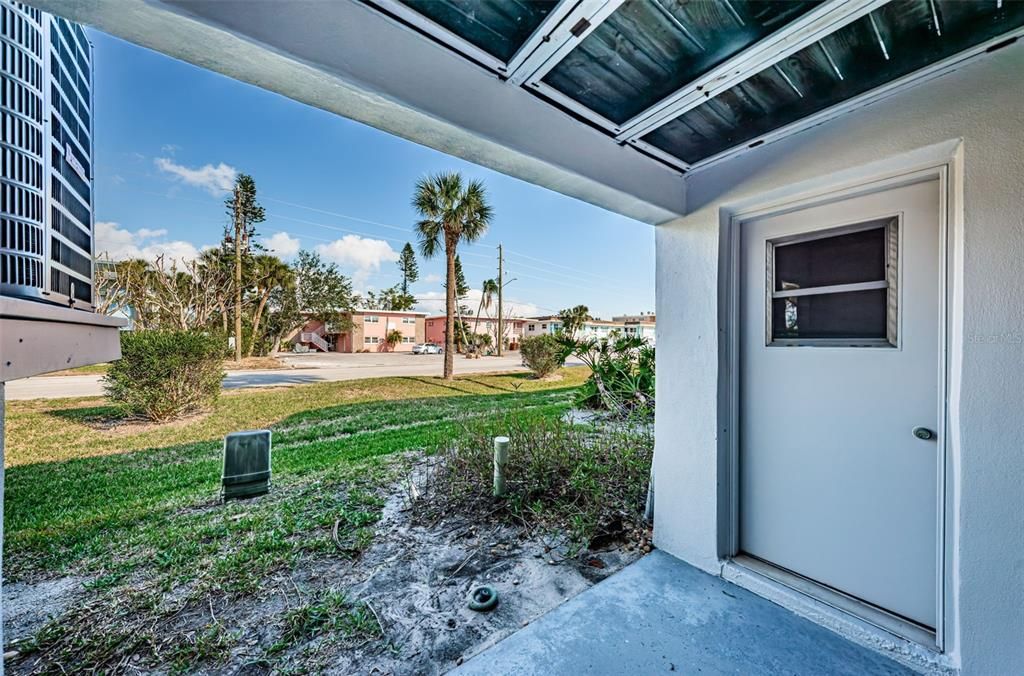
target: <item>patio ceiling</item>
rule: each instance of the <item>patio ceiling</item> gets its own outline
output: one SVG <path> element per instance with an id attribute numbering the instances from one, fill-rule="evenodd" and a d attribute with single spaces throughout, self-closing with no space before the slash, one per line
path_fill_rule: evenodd
<path id="1" fill-rule="evenodd" d="M 986 55 L 1024 34 L 1024 0 L 361 0 L 265 2 L 238 0 L 28 0 L 34 5 L 150 48 L 647 223 L 660 224 L 687 213 L 686 174 L 839 115 Z"/>
<path id="2" fill-rule="evenodd" d="M 613 137 L 681 170 L 695 169 L 820 121 L 999 46 L 1024 33 L 1024 2 L 1004 0 L 560 0 L 363 0 L 382 13 L 498 75 L 510 85 L 522 87 Z"/>

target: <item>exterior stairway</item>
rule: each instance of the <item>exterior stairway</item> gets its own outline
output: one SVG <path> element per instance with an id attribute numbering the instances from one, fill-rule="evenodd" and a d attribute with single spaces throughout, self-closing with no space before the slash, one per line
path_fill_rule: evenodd
<path id="1" fill-rule="evenodd" d="M 329 346 L 326 340 L 319 334 L 312 332 L 302 332 L 300 335 L 300 341 L 311 345 L 320 351 L 325 352 L 329 351 Z"/>

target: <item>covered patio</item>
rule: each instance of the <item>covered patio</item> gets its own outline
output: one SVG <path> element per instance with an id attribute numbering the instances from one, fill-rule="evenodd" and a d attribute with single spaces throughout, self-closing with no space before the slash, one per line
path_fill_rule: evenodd
<path id="1" fill-rule="evenodd" d="M 1024 673 L 1023 453 L 1024 312 L 1024 164 L 1024 2 L 993 0 L 835 0 L 801 2 L 564 0 L 539 2 L 382 0 L 286 3 L 194 0 L 34 0 L 32 4 L 156 50 L 655 225 L 659 333 L 655 473 L 655 542 L 661 550 L 463 665 L 461 673 L 903 673 L 907 670 L 986 675 Z"/>

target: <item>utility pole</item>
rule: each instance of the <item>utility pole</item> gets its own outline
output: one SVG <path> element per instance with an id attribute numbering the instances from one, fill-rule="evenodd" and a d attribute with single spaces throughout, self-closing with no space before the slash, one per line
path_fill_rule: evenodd
<path id="1" fill-rule="evenodd" d="M 242 239 L 245 230 L 244 215 L 242 211 L 240 191 L 236 185 L 234 192 L 234 212 L 233 216 L 234 236 L 234 282 L 235 288 L 234 311 L 234 330 L 235 334 L 234 357 L 236 363 L 241 362 L 242 348 L 242 321 L 241 317 L 242 295 Z"/>
<path id="2" fill-rule="evenodd" d="M 503 289 L 504 285 L 503 272 L 503 265 L 502 244 L 499 243 L 498 248 L 498 299 L 497 346 L 497 355 L 502 357 L 504 332 L 503 320 Z"/>

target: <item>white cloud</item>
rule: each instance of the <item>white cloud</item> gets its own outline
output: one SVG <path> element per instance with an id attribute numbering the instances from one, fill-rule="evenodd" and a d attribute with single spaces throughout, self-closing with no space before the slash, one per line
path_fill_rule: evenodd
<path id="1" fill-rule="evenodd" d="M 161 151 L 165 153 L 173 156 L 179 149 L 180 151 L 180 146 L 173 144 L 165 144 L 161 146 Z"/>
<path id="2" fill-rule="evenodd" d="M 343 271 L 351 273 L 355 288 L 363 290 L 367 278 L 370 274 L 380 271 L 381 264 L 387 262 L 396 262 L 400 256 L 386 241 L 352 235 L 347 235 L 342 238 L 326 244 L 317 245 L 315 249 L 324 258 L 338 264 Z"/>
<path id="3" fill-rule="evenodd" d="M 427 275 L 423 280 L 426 283 L 437 283 L 442 281 L 443 279 L 442 275 L 432 273 Z"/>
<path id="4" fill-rule="evenodd" d="M 286 232 L 278 232 L 267 238 L 262 238 L 262 243 L 270 252 L 280 257 L 285 259 L 293 257 L 300 250 L 300 243 L 299 239 L 290 235 Z"/>
<path id="5" fill-rule="evenodd" d="M 168 158 L 155 158 L 155 164 L 160 170 L 173 175 L 188 185 L 202 188 L 214 196 L 219 196 L 231 190 L 233 186 L 237 173 L 236 169 L 222 162 L 217 165 L 207 164 L 195 169 L 180 165 Z"/>
<path id="6" fill-rule="evenodd" d="M 443 314 L 445 310 L 445 291 L 438 291 L 416 294 L 417 299 L 416 310 L 436 314 Z M 505 317 L 528 317 L 543 314 L 540 308 L 534 304 L 506 299 L 503 302 Z M 478 289 L 471 289 L 461 303 L 470 307 L 475 314 L 478 308 L 483 291 Z M 492 318 L 497 316 L 496 298 L 494 298 L 490 310 L 483 310 L 481 315 L 485 316 L 489 313 Z"/>
<path id="7" fill-rule="evenodd" d="M 168 264 L 172 262 L 179 263 L 194 260 L 205 247 L 197 247 L 191 243 L 183 240 L 153 241 L 166 235 L 167 231 L 163 229 L 156 230 L 143 228 L 133 232 L 123 228 L 118 223 L 98 221 L 95 225 L 96 241 L 96 252 L 98 256 L 108 256 L 112 260 L 122 260 L 132 258 L 140 258 L 151 261 L 155 260 L 158 256 L 163 255 Z"/>

